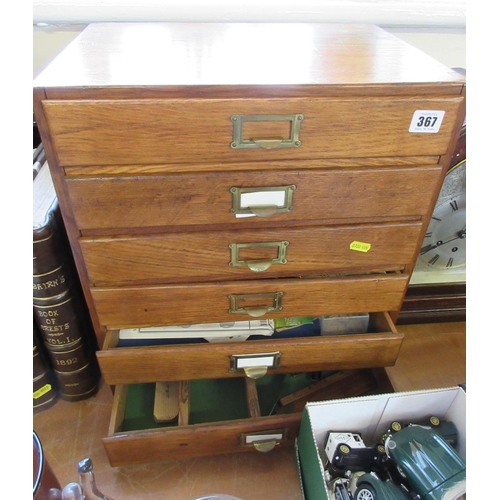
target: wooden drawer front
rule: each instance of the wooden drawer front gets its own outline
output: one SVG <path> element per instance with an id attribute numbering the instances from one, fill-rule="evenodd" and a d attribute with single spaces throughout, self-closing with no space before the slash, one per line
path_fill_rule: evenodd
<path id="1" fill-rule="evenodd" d="M 126 411 L 127 397 L 132 390 L 138 390 L 133 386 L 116 386 L 115 396 L 108 437 L 104 438 L 103 443 L 111 466 L 123 466 L 170 460 L 231 453 L 256 451 L 255 446 L 246 443 L 245 435 L 254 434 L 256 442 L 266 440 L 271 436 L 282 436 L 275 445 L 280 448 L 292 446 L 298 433 L 302 413 L 251 418 L 247 415 L 243 418 L 217 422 L 179 425 L 175 423 L 169 426 L 157 426 L 153 420 L 153 416 L 144 415 L 141 411 L 153 411 L 153 403 L 147 400 L 147 395 L 142 395 L 138 401 L 141 407 L 136 410 L 138 426 L 145 425 L 147 429 L 135 430 L 126 429 Z M 232 403 L 226 400 L 228 406 Z M 243 395 L 245 390 L 242 385 Z"/>
<path id="2" fill-rule="evenodd" d="M 258 317 L 267 319 L 279 317 L 308 316 L 394 310 L 398 310 L 409 276 L 396 274 L 392 275 L 379 274 L 358 277 L 238 281 L 212 284 L 200 283 L 181 285 L 93 288 L 91 292 L 101 324 L 110 329 L 237 321 Z M 232 307 L 237 312 L 229 312 Z"/>
<path id="3" fill-rule="evenodd" d="M 395 364 L 404 336 L 398 333 L 392 321 L 387 313 L 372 313 L 370 317 L 369 333 L 345 335 L 319 336 L 236 342 L 166 345 L 139 347 L 118 347 L 100 350 L 97 354 L 102 374 L 107 384 L 111 385 L 129 383 L 146 383 L 161 380 L 176 380 L 212 378 L 228 378 L 241 377 L 245 375 L 244 369 L 234 369 L 234 362 L 238 357 L 244 364 L 245 356 L 251 356 L 253 366 L 258 366 L 258 360 L 262 360 L 262 366 L 268 366 L 267 373 L 276 374 L 391 366 Z M 270 358 L 275 358 L 277 366 L 269 366 Z"/>
<path id="4" fill-rule="evenodd" d="M 118 165 L 232 161 L 313 158 L 338 158 L 390 156 L 439 155 L 446 153 L 462 97 L 435 98 L 389 97 L 362 97 L 364 98 L 274 99 L 168 99 L 61 101 L 43 101 L 43 107 L 61 166 L 94 165 Z M 245 117 L 241 135 L 243 141 L 283 139 L 290 147 L 271 149 L 236 149 L 231 146 L 235 138 L 233 116 Z M 416 110 L 436 110 L 446 112 L 438 133 L 414 133 L 409 131 Z M 298 132 L 291 131 L 293 122 L 300 126 Z M 299 124 L 288 118 L 303 116 Z"/>
<path id="5" fill-rule="evenodd" d="M 187 174 L 183 175 L 104 178 L 78 178 L 68 179 L 67 183 L 77 226 L 81 230 L 103 229 L 114 230 L 129 228 L 177 227 L 187 225 L 230 224 L 241 229 L 255 221 L 264 225 L 267 221 L 294 222 L 305 222 L 321 219 L 326 221 L 367 218 L 420 216 L 425 214 L 434 194 L 442 168 L 436 165 L 423 167 L 289 171 L 277 173 L 257 172 L 247 172 L 235 173 L 225 172 L 208 175 Z M 238 217 L 232 212 L 234 196 L 230 190 L 234 187 L 244 189 L 255 189 L 259 196 L 268 190 L 281 193 L 282 197 L 291 196 L 292 210 L 278 211 L 265 217 L 254 216 Z M 238 207 L 247 203 L 244 192 L 234 203 Z"/>
<path id="6" fill-rule="evenodd" d="M 91 282 L 96 286 L 187 281 L 203 281 L 325 274 L 334 272 L 388 270 L 401 269 L 412 260 L 418 235 L 421 229 L 421 222 L 405 224 L 391 224 L 327 227 L 226 232 L 177 233 L 147 236 L 104 238 L 82 238 L 80 242 Z M 367 243 L 370 247 L 360 245 L 356 242 Z"/>
<path id="7" fill-rule="evenodd" d="M 276 450 L 293 445 L 298 433 L 303 409 L 307 401 L 317 401 L 355 397 L 371 393 L 394 391 L 384 371 L 376 370 L 347 370 L 332 372 L 322 371 L 319 377 L 306 373 L 290 375 L 265 376 L 259 379 L 214 379 L 168 383 L 168 402 L 163 397 L 167 388 L 162 384 L 157 388 L 155 383 L 116 385 L 108 436 L 103 439 L 105 449 L 112 466 L 123 466 L 200 456 L 211 456 L 220 454 L 258 451 L 272 453 Z"/>

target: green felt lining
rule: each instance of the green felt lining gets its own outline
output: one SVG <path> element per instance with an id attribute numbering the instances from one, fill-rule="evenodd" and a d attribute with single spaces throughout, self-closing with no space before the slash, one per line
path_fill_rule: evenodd
<path id="1" fill-rule="evenodd" d="M 189 382 L 190 403 L 189 424 L 193 425 L 198 424 L 249 418 L 244 378 L 225 378 L 227 379 L 195 380 Z M 149 384 L 130 384 L 128 388 L 122 431 L 128 431 L 177 426 L 177 420 L 168 423 L 156 423 L 153 416 L 155 386 L 154 382 Z M 308 386 L 315 381 L 309 374 L 302 374 L 296 375 L 284 374 L 282 375 L 268 375 L 256 380 L 261 416 L 268 416 L 273 414 L 279 399 L 289 394 Z"/>

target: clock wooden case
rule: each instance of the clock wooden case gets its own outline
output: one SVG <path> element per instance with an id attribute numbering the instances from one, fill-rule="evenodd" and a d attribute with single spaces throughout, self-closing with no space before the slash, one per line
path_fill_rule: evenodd
<path id="1" fill-rule="evenodd" d="M 259 392 L 269 392 L 266 379 L 312 372 L 378 368 L 395 364 L 403 338 L 394 327 L 465 113 L 465 86 L 463 78 L 380 28 L 368 25 L 297 24 L 103 24 L 90 25 L 34 82 L 34 109 L 100 347 L 98 357 L 105 382 L 116 387 L 116 402 L 105 447 L 112 465 L 293 445 L 301 415 L 266 412 Z M 369 333 L 328 336 L 274 336 L 241 342 L 197 343 L 121 347 L 119 329 L 304 316 L 370 313 Z M 180 383 L 179 417 L 172 426 L 133 427 L 130 412 L 139 407 L 127 402 L 127 396 L 150 390 L 156 382 Z M 223 384 L 242 383 L 249 402 L 248 419 L 237 415 L 206 423 L 194 417 L 196 393 L 215 400 L 214 380 Z M 212 389 L 198 389 L 203 380 Z"/>
<path id="2" fill-rule="evenodd" d="M 398 324 L 408 324 L 434 322 L 466 321 L 466 286 L 465 255 L 466 245 L 465 234 L 466 212 L 466 124 L 464 123 L 457 141 L 447 174 L 444 181 L 421 248 L 419 259 L 413 273 L 398 318 Z M 433 232 L 439 224 L 444 231 L 438 233 Z"/>

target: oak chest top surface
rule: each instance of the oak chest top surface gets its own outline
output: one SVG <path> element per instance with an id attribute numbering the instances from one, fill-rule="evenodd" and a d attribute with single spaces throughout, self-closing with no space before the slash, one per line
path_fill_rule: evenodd
<path id="1" fill-rule="evenodd" d="M 98 23 L 89 25 L 36 79 L 33 86 L 49 88 L 118 88 L 165 87 L 171 89 L 187 88 L 194 92 L 221 86 L 241 91 L 246 88 L 282 86 L 299 89 L 306 95 L 311 87 L 348 86 L 373 87 L 398 84 L 415 85 L 429 91 L 439 82 L 441 93 L 444 86 L 457 90 L 463 85 L 463 78 L 450 69 L 382 29 L 372 25 L 314 24 L 177 23 Z"/>

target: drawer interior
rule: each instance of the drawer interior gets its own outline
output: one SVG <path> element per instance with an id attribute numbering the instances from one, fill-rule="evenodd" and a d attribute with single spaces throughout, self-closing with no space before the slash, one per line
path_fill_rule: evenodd
<path id="1" fill-rule="evenodd" d="M 307 401 L 329 400 L 368 394 L 394 391 L 384 369 L 372 369 L 273 376 L 265 376 L 260 379 L 218 379 L 182 382 L 187 391 L 179 391 L 179 414 L 168 422 L 159 423 L 155 418 L 155 383 L 116 385 L 114 402 L 108 436 L 102 440 L 111 466 L 121 466 L 155 462 L 189 457 L 253 451 L 267 452 L 276 447 L 292 447 L 298 434 L 303 409 Z"/>
<path id="2" fill-rule="evenodd" d="M 133 384 L 118 387 L 115 396 L 115 405 L 121 408 L 111 429 L 113 433 L 175 427 L 182 425 L 195 425 L 244 419 L 254 416 L 261 417 L 299 412 L 306 402 L 326 398 L 351 397 L 377 392 L 382 384 L 387 389 L 387 382 L 380 374 L 381 370 L 376 373 L 372 370 L 345 370 L 347 371 L 270 375 L 255 380 L 246 378 L 194 380 L 188 382 L 188 399 L 189 415 L 186 422 L 182 421 L 181 413 L 168 422 L 158 422 L 154 417 L 155 394 L 155 383 Z M 254 390 L 258 400 L 253 400 Z"/>
<path id="3" fill-rule="evenodd" d="M 188 382 L 189 388 L 189 423 L 194 425 L 198 424 L 241 419 L 250 417 L 245 392 L 245 381 L 241 379 L 215 379 L 213 380 L 196 380 Z M 155 383 L 129 385 L 127 389 L 127 396 L 121 431 L 130 431 L 161 427 L 178 426 L 178 418 L 166 423 L 159 423 L 155 421 L 153 413 L 155 394 Z M 273 395 L 275 400 L 279 395 L 284 376 L 264 377 L 274 381 L 267 380 L 257 385 L 265 387 L 258 401 L 266 411 L 272 405 Z"/>
<path id="4" fill-rule="evenodd" d="M 194 344 L 206 344 L 211 342 L 208 339 L 197 336 L 187 336 L 184 338 L 154 338 L 149 329 L 142 329 L 138 328 L 134 339 L 127 336 L 120 336 L 120 330 L 109 331 L 105 345 L 107 348 L 116 347 L 128 347 L 151 346 Z M 298 338 L 317 338 L 324 337 L 321 333 L 320 319 L 311 317 L 301 318 L 303 324 L 294 328 L 285 329 L 281 330 L 275 329 L 271 336 L 261 335 L 250 335 L 245 342 L 252 341 L 280 340 Z M 368 327 L 366 332 L 359 332 L 354 335 L 361 335 L 394 332 L 395 328 L 390 317 L 385 313 L 369 313 Z M 342 334 L 339 334 L 341 339 L 343 338 Z"/>

